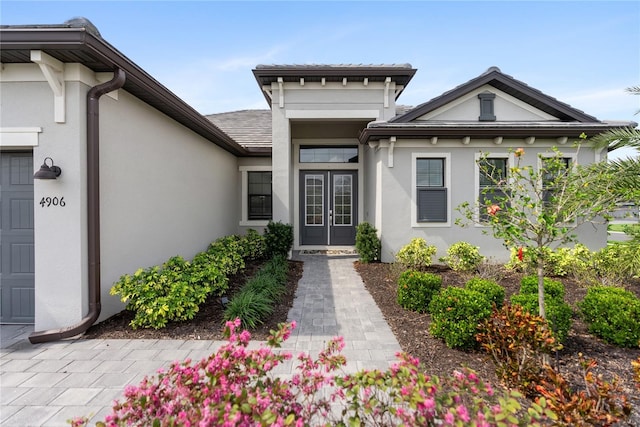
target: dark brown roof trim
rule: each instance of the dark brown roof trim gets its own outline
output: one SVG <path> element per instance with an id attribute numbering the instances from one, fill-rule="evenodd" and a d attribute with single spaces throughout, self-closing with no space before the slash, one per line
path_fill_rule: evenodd
<path id="1" fill-rule="evenodd" d="M 600 122 L 597 118 L 545 94 L 510 76 L 503 73 L 496 67 L 491 67 L 487 72 L 429 101 L 418 106 L 406 113 L 389 120 L 393 123 L 404 123 L 412 121 L 484 85 L 488 84 L 564 121 L 593 122 Z"/>
<path id="2" fill-rule="evenodd" d="M 268 86 L 280 77 L 286 82 L 297 82 L 302 78 L 310 82 L 319 82 L 323 77 L 328 81 L 340 81 L 344 78 L 361 79 L 367 78 L 371 81 L 384 81 L 388 76 L 398 84 L 404 87 L 410 82 L 417 70 L 412 68 L 410 64 L 396 65 L 370 65 L 366 66 L 354 65 L 334 65 L 315 64 L 311 65 L 258 65 L 252 71 L 262 92 L 264 85 Z M 265 94 L 266 101 L 270 104 L 270 98 Z M 401 91 L 396 94 L 396 98 L 400 95 Z"/>
<path id="3" fill-rule="evenodd" d="M 246 156 L 251 154 L 203 116 L 103 39 L 94 35 L 83 28 L 54 27 L 50 26 L 19 27 L 3 26 L 0 30 L 0 63 L 30 63 L 30 50 L 41 50 L 60 61 L 68 63 L 78 62 L 97 72 L 112 72 L 119 67 L 128 75 L 125 90 L 198 134 L 236 156 Z"/>
<path id="4" fill-rule="evenodd" d="M 531 136 L 553 138 L 561 137 L 578 138 L 583 132 L 588 138 L 609 130 L 619 128 L 634 127 L 636 123 L 630 122 L 622 124 L 604 124 L 606 123 L 588 125 L 582 124 L 543 127 L 529 126 L 524 127 L 520 126 L 465 126 L 461 125 L 455 126 L 426 126 L 404 127 L 397 126 L 377 127 L 369 127 L 363 130 L 359 136 L 360 144 L 395 136 L 399 138 L 416 139 L 427 139 L 433 137 L 458 138 L 463 137 L 484 138 L 507 137 L 520 137 L 525 138 Z"/>

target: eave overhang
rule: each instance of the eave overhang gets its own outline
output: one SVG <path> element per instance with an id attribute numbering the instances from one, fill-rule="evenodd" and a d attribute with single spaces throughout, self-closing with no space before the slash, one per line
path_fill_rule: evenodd
<path id="1" fill-rule="evenodd" d="M 539 137 L 550 138 L 559 138 L 564 137 L 577 139 L 583 133 L 588 137 L 592 137 L 603 132 L 614 129 L 638 126 L 633 122 L 608 123 L 604 122 L 592 123 L 571 123 L 559 122 L 552 124 L 539 125 L 507 124 L 492 124 L 484 125 L 475 123 L 471 124 L 456 123 L 438 124 L 421 124 L 412 126 L 405 124 L 373 124 L 363 130 L 359 136 L 360 143 L 364 144 L 369 142 L 392 137 L 410 139 L 429 139 L 434 137 L 443 138 L 475 138 L 490 139 L 502 137 L 517 138 Z"/>
<path id="2" fill-rule="evenodd" d="M 301 78 L 306 82 L 319 82 L 323 81 L 330 82 L 340 82 L 345 78 L 349 81 L 362 80 L 366 79 L 370 82 L 384 82 L 388 77 L 399 86 L 394 98 L 398 98 L 417 70 L 407 64 L 399 66 L 347 66 L 325 65 L 258 65 L 252 72 L 269 105 L 271 105 L 271 99 L 263 88 L 270 87 L 272 83 L 277 83 L 279 77 L 284 82 L 299 82 Z"/>
<path id="3" fill-rule="evenodd" d="M 73 28 L 50 26 L 28 27 L 18 27 L 2 26 L 0 30 L 0 62 L 4 64 L 19 63 L 30 63 L 30 50 L 40 50 L 65 63 L 80 63 L 96 72 L 113 72 L 117 67 L 125 71 L 127 78 L 123 89 L 225 150 L 237 156 L 248 156 L 252 154 L 219 129 L 212 123 L 103 39 L 94 35 L 83 28 Z"/>

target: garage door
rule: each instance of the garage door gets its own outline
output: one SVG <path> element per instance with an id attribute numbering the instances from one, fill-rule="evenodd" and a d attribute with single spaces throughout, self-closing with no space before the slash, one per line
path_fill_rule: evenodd
<path id="1" fill-rule="evenodd" d="M 8 153 L 2 152 L 0 156 L 0 296 L 0 323 L 34 323 L 34 229 L 33 178 L 33 166 L 32 153 Z"/>

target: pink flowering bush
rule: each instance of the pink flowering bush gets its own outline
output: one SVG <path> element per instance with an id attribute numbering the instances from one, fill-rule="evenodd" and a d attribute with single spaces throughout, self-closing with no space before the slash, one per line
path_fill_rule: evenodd
<path id="1" fill-rule="evenodd" d="M 215 353 L 195 364 L 188 360 L 182 363 L 174 362 L 166 372 L 160 371 L 157 377 L 146 378 L 137 386 L 127 386 L 123 400 L 115 402 L 112 413 L 95 425 L 101 426 L 240 426 L 383 425 L 387 426 L 404 425 L 504 426 L 535 425 L 547 415 L 543 407 L 538 406 L 527 413 L 521 410 L 517 393 L 504 393 L 498 396 L 469 369 L 442 380 L 420 373 L 418 360 L 403 354 L 399 354 L 399 362 L 386 371 L 362 371 L 353 375 L 341 376 L 336 374 L 347 362 L 341 352 L 344 346 L 342 338 L 333 338 L 315 360 L 305 353 L 298 356 L 297 372 L 288 379 L 282 379 L 270 371 L 293 357 L 285 351 L 276 351 L 289 336 L 296 323 L 282 324 L 271 336 L 266 347 L 248 350 L 250 335 L 247 331 L 238 332 L 240 320 L 226 324 L 227 343 Z M 80 417 L 69 422 L 78 427 L 87 425 L 89 419 Z"/>
<path id="2" fill-rule="evenodd" d="M 483 383 L 475 373 L 468 369 L 454 372 L 452 376 L 441 379 L 424 374 L 419 368 L 419 360 L 402 353 L 399 363 L 395 364 L 387 372 L 373 371 L 362 371 L 352 376 L 337 379 L 336 382 L 343 392 L 345 407 L 342 413 L 344 422 L 339 425 L 357 425 L 394 426 L 398 425 L 415 426 L 419 425 L 470 426 L 486 427 L 493 426 L 541 426 L 541 421 L 554 416 L 541 405 L 525 414 L 517 398 L 523 397 L 518 393 L 510 392 L 496 395 L 490 384 Z"/>

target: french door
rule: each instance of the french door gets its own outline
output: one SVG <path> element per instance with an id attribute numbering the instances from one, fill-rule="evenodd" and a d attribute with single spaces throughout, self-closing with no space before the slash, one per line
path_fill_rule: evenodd
<path id="1" fill-rule="evenodd" d="M 300 171 L 299 189 L 300 193 L 300 239 L 301 245 L 354 245 L 357 220 L 357 171 L 306 171 Z"/>

